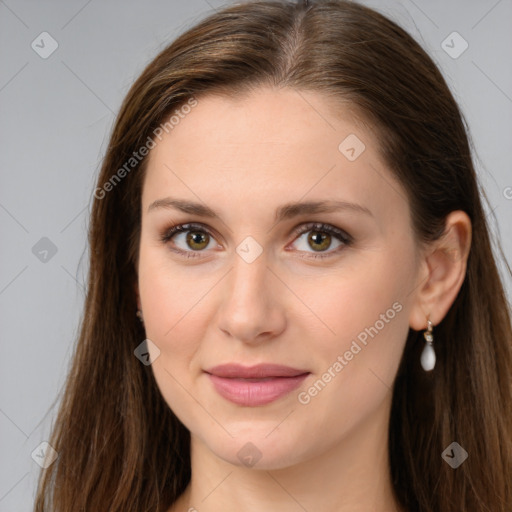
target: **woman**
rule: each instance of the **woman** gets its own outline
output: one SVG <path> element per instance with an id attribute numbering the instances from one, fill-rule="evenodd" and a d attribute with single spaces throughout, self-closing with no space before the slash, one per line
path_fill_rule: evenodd
<path id="1" fill-rule="evenodd" d="M 90 228 L 91 257 L 87 299 L 76 354 L 50 444 L 60 456 L 42 476 L 34 510 L 75 511 L 270 511 L 512 511 L 512 339 L 510 315 L 492 250 L 462 115 L 439 70 L 416 42 L 396 24 L 369 8 L 342 0 L 310 2 L 252 2 L 231 6 L 208 17 L 174 41 L 150 63 L 128 93 L 115 125 L 94 196 Z"/>

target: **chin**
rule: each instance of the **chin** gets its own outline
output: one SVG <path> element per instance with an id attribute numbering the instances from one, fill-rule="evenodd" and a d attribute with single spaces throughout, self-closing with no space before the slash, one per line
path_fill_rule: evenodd
<path id="1" fill-rule="evenodd" d="M 274 431 L 269 435 L 270 429 L 266 428 L 261 430 L 246 428 L 243 434 L 238 434 L 232 438 L 225 437 L 221 440 L 204 441 L 208 449 L 219 458 L 230 464 L 240 467 L 257 470 L 274 470 L 286 468 L 298 463 L 305 458 L 304 447 L 302 440 L 303 436 Z"/>

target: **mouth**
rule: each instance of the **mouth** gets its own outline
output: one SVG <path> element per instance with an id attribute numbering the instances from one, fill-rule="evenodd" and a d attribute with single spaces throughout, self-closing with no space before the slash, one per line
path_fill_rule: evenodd
<path id="1" fill-rule="evenodd" d="M 310 373 L 308 370 L 298 369 L 282 365 L 264 364 L 248 367 L 236 364 L 224 364 L 205 370 L 217 393 L 226 400 L 241 406 L 259 406 L 267 404 L 282 398 L 298 387 Z"/>

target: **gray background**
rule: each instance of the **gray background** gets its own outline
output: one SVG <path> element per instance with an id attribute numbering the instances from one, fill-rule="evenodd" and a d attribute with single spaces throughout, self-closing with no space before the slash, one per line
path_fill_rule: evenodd
<path id="1" fill-rule="evenodd" d="M 84 297 L 83 285 L 88 268 L 87 227 L 91 196 L 115 115 L 130 85 L 154 55 L 171 40 L 214 9 L 231 2 L 209 0 L 169 1 L 30 1 L 0 0 L 0 178 L 1 263 L 0 268 L 1 355 L 0 398 L 0 511 L 31 511 L 39 467 L 30 455 L 48 436 L 57 407 L 50 408 L 64 383 L 76 335 Z M 476 148 L 475 163 L 489 199 L 492 230 L 502 242 L 508 261 L 511 255 L 512 163 L 512 0 L 360 1 L 394 19 L 414 36 L 439 65 L 467 119 Z M 441 47 L 444 40 L 455 30 L 470 44 L 467 50 L 455 59 Z M 31 46 L 33 41 L 41 47 L 41 32 L 48 32 L 59 44 L 54 53 L 44 60 Z M 50 39 L 45 39 L 44 52 L 50 48 Z M 510 279 L 506 279 L 507 292 L 511 291 Z M 453 44 L 456 51 L 460 46 L 456 40 Z"/>

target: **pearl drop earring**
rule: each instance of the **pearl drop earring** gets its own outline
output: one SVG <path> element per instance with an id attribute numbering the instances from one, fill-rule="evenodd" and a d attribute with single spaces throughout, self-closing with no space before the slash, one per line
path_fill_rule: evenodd
<path id="1" fill-rule="evenodd" d="M 427 321 L 427 329 L 424 333 L 425 345 L 421 355 L 421 365 L 423 369 L 427 372 L 433 370 L 435 366 L 436 361 L 436 357 L 434 349 L 432 345 L 433 344 L 432 323 L 429 318 Z"/>

